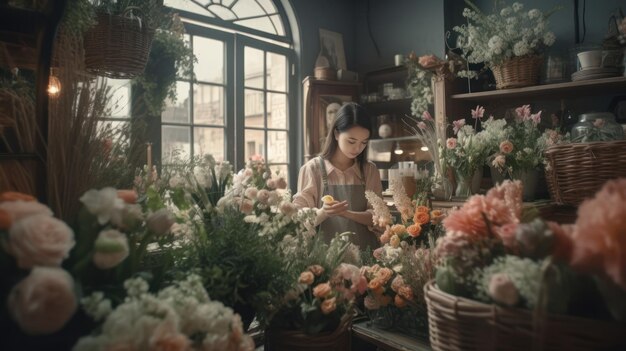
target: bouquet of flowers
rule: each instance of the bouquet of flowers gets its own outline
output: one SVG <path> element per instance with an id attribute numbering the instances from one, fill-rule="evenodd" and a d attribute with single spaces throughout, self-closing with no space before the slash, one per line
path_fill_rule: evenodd
<path id="1" fill-rule="evenodd" d="M 101 329 L 92 335 L 81 338 L 74 347 L 73 351 L 102 350 L 219 350 L 253 351 L 256 347 L 251 337 L 245 334 L 240 316 L 219 302 L 210 300 L 199 276 L 189 274 L 185 280 L 176 282 L 153 294 L 148 292 L 148 283 L 141 278 L 128 279 L 124 284 L 128 295 L 125 301 L 113 310 L 103 313 L 101 306 L 108 301 L 91 297 L 83 300 L 83 304 L 89 313 L 105 319 Z"/>
<path id="2" fill-rule="evenodd" d="M 474 4 L 468 0 L 464 2 L 470 7 L 463 10 L 463 17 L 467 18 L 468 25 L 456 26 L 452 29 L 458 34 L 457 45 L 461 50 L 469 63 L 484 63 L 488 67 L 499 65 L 505 61 L 514 57 L 523 57 L 541 54 L 545 48 L 553 45 L 556 38 L 553 32 L 548 30 L 548 18 L 556 9 L 544 13 L 538 9 L 525 10 L 522 3 L 516 2 L 509 6 L 505 6 L 491 14 L 484 13 Z M 458 75 L 472 77 L 476 76 L 476 72 L 470 71 L 460 71 Z"/>
<path id="3" fill-rule="evenodd" d="M 626 244 L 623 237 L 626 199 L 626 179 L 608 181 L 593 199 L 586 200 L 579 208 L 577 221 L 572 225 L 562 225 L 537 218 L 522 216 L 521 183 L 507 181 L 491 190 L 486 196 L 476 195 L 470 198 L 463 207 L 451 213 L 443 222 L 447 233 L 437 244 L 437 253 L 440 258 L 436 279 L 439 288 L 449 293 L 500 305 L 544 310 L 550 312 L 621 321 L 626 321 L 626 310 L 623 303 L 626 296 L 626 264 L 618 249 Z"/>

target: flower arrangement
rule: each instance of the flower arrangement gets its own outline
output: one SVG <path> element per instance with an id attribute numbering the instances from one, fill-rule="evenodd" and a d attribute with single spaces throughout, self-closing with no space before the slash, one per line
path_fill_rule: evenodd
<path id="1" fill-rule="evenodd" d="M 553 32 L 548 30 L 548 18 L 557 8 L 545 13 L 538 9 L 524 10 L 523 3 L 515 2 L 509 6 L 505 6 L 491 14 L 484 13 L 474 4 L 468 0 L 464 0 L 468 7 L 463 10 L 463 15 L 467 20 L 467 25 L 456 26 L 452 29 L 458 34 L 457 45 L 461 50 L 469 63 L 484 63 L 488 67 L 499 65 L 510 58 L 540 55 L 545 48 L 554 45 L 556 37 Z M 469 71 L 460 71 L 459 76 L 475 77 L 477 72 Z"/>
<path id="2" fill-rule="evenodd" d="M 254 340 L 244 332 L 240 316 L 219 302 L 211 300 L 203 287 L 199 276 L 189 275 L 185 280 L 176 282 L 154 294 L 148 292 L 148 283 L 141 278 L 128 279 L 124 284 L 127 292 L 127 297 L 124 302 L 103 316 L 100 306 L 105 302 L 91 297 L 82 301 L 89 313 L 105 318 L 102 327 L 97 333 L 81 338 L 74 347 L 74 351 L 91 350 L 119 350 L 123 349 L 142 350 L 224 350 L 251 351 L 255 349 Z"/>
<path id="3" fill-rule="evenodd" d="M 626 293 L 626 264 L 614 248 L 625 245 L 623 236 L 626 198 L 626 179 L 608 181 L 593 199 L 588 199 L 579 207 L 577 221 L 572 225 L 561 225 L 534 217 L 522 216 L 521 183 L 508 181 L 494 188 L 486 195 L 476 195 L 470 198 L 463 207 L 450 213 L 444 221 L 446 234 L 437 244 L 437 253 L 440 259 L 437 269 L 436 280 L 438 287 L 445 292 L 499 305 L 543 310 L 548 312 L 619 321 L 626 321 L 626 310 L 622 307 Z M 580 301 L 587 301 L 586 306 L 581 306 Z"/>

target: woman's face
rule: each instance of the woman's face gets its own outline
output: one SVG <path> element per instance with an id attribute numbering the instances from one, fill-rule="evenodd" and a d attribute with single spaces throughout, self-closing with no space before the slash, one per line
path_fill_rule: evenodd
<path id="1" fill-rule="evenodd" d="M 338 142 L 338 148 L 347 158 L 352 159 L 356 158 L 357 156 L 361 154 L 367 145 L 370 135 L 370 131 L 367 129 L 360 126 L 355 126 L 345 131 L 340 133 L 335 130 L 335 137 Z"/>

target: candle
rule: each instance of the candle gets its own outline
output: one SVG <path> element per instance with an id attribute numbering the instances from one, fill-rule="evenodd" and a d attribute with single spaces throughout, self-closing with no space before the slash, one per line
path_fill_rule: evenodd
<path id="1" fill-rule="evenodd" d="M 152 166 L 152 143 L 146 143 L 147 147 L 147 164 L 148 172 L 151 172 Z"/>

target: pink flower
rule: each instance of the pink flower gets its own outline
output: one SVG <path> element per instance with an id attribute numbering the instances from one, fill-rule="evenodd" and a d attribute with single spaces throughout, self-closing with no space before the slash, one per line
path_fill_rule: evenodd
<path id="1" fill-rule="evenodd" d="M 465 125 L 465 119 L 460 119 L 452 122 L 453 124 L 453 130 L 454 134 L 457 134 L 461 128 Z"/>
<path id="2" fill-rule="evenodd" d="M 524 105 L 515 109 L 516 115 L 516 119 L 519 120 L 525 120 L 529 118 L 531 114 L 530 105 Z"/>
<path id="3" fill-rule="evenodd" d="M 438 59 L 435 55 L 424 55 L 419 57 L 418 61 L 419 65 L 426 69 L 434 68 L 440 65 L 442 60 Z"/>
<path id="4" fill-rule="evenodd" d="M 77 303 L 74 293 L 74 283 L 72 277 L 65 271 L 59 268 L 45 267 L 34 267 L 28 276 L 13 287 L 8 297 L 7 306 L 12 317 L 24 332 L 31 335 L 48 334 L 53 333 L 61 329 L 76 311 Z"/>
<path id="5" fill-rule="evenodd" d="M 501 273 L 497 273 L 492 276 L 490 280 L 488 289 L 488 293 L 493 300 L 498 303 L 508 306 L 514 306 L 518 303 L 519 299 L 519 293 L 515 285 L 512 281 L 507 274 Z"/>
<path id="6" fill-rule="evenodd" d="M 418 122 L 417 126 L 421 129 L 424 130 L 428 127 L 427 126 L 423 121 L 419 121 L 421 122 Z"/>
<path id="7" fill-rule="evenodd" d="M 257 195 L 257 199 L 260 203 L 267 204 L 270 196 L 270 192 L 269 191 L 265 189 L 262 189 L 258 191 Z"/>
<path id="8" fill-rule="evenodd" d="M 275 180 L 270 178 L 266 182 L 267 187 L 270 189 L 276 189 L 276 182 Z"/>
<path id="9" fill-rule="evenodd" d="M 512 250 L 516 249 L 516 229 L 519 223 L 507 223 L 501 226 L 495 227 L 493 229 L 497 235 L 501 238 L 504 245 L 507 249 Z"/>
<path id="10" fill-rule="evenodd" d="M 286 189 L 287 185 L 287 183 L 284 177 L 280 177 L 276 179 L 276 188 L 279 189 Z"/>
<path id="11" fill-rule="evenodd" d="M 379 247 L 375 249 L 372 254 L 374 255 L 372 256 L 378 260 L 381 260 L 383 253 L 384 249 L 383 247 Z"/>
<path id="12" fill-rule="evenodd" d="M 27 217 L 15 222 L 9 231 L 8 251 L 16 258 L 18 266 L 26 269 L 35 266 L 60 266 L 61 263 L 75 244 L 73 231 L 63 222 L 46 214 L 41 214 Z"/>
<path id="13" fill-rule="evenodd" d="M 318 298 L 324 298 L 328 296 L 331 292 L 331 287 L 330 285 L 327 281 L 326 283 L 322 283 L 317 285 L 313 290 L 313 295 Z"/>
<path id="14" fill-rule="evenodd" d="M 532 121 L 534 125 L 538 125 L 541 121 L 541 115 L 542 111 L 540 111 L 535 114 L 531 114 L 530 118 Z"/>
<path id="15" fill-rule="evenodd" d="M 395 292 L 397 293 L 401 287 L 405 285 L 403 278 L 401 275 L 397 275 L 392 281 L 391 285 L 391 289 Z"/>
<path id="16" fill-rule="evenodd" d="M 603 119 L 596 119 L 595 121 L 594 119 L 593 125 L 598 128 L 602 128 L 605 124 L 606 121 Z"/>
<path id="17" fill-rule="evenodd" d="M 258 191 L 258 189 L 254 187 L 248 187 L 244 192 L 245 197 L 249 198 L 250 199 L 255 199 L 257 195 Z"/>
<path id="18" fill-rule="evenodd" d="M 478 105 L 477 104 L 476 109 L 471 110 L 472 119 L 483 118 L 485 110 L 482 106 Z"/>
<path id="19" fill-rule="evenodd" d="M 514 147 L 511 141 L 505 140 L 506 141 L 502 141 L 499 146 L 500 151 L 505 154 L 509 154 L 513 151 Z"/>
<path id="20" fill-rule="evenodd" d="M 281 212 L 284 214 L 288 216 L 293 214 L 297 212 L 297 208 L 293 203 L 286 201 L 285 201 L 281 203 L 279 207 Z"/>
<path id="21" fill-rule="evenodd" d="M 500 154 L 496 156 L 492 162 L 492 165 L 498 169 L 503 169 L 506 163 L 506 157 L 503 155 Z"/>
<path id="22" fill-rule="evenodd" d="M 151 214 L 148 218 L 146 224 L 149 230 L 158 235 L 162 235 L 168 232 L 172 226 L 176 222 L 173 215 L 167 208 L 162 208 Z"/>
<path id="23" fill-rule="evenodd" d="M 427 121 L 432 121 L 434 120 L 430 113 L 428 111 L 424 111 L 422 114 L 422 118 Z"/>
<path id="24" fill-rule="evenodd" d="M 129 253 L 129 249 L 127 237 L 122 233 L 113 229 L 109 229 L 100 232 L 94 244 L 94 248 L 93 261 L 96 266 L 101 269 L 109 269 L 115 267 L 127 257 Z"/>
<path id="25" fill-rule="evenodd" d="M 626 290 L 626 234 L 626 184 L 626 178 L 608 180 L 594 198 L 585 200 L 578 208 L 578 217 L 572 235 L 572 241 L 573 247 L 571 261 L 572 266 L 581 271 L 605 275 L 622 288 Z"/>
<path id="26" fill-rule="evenodd" d="M 252 213 L 253 209 L 253 203 L 252 201 L 248 199 L 244 199 L 243 201 L 242 199 L 240 206 L 240 211 L 245 214 L 249 214 Z"/>
<path id="27" fill-rule="evenodd" d="M 452 149 L 456 148 L 457 144 L 457 139 L 455 138 L 448 138 L 446 141 L 446 146 L 448 149 Z"/>

